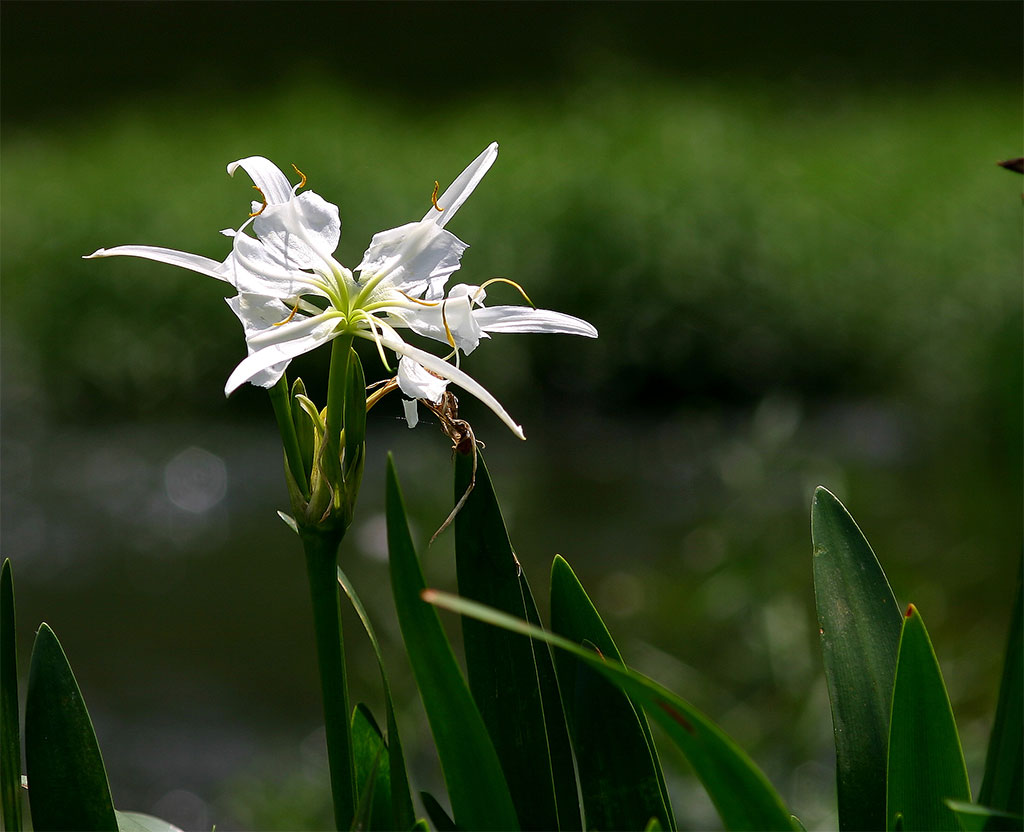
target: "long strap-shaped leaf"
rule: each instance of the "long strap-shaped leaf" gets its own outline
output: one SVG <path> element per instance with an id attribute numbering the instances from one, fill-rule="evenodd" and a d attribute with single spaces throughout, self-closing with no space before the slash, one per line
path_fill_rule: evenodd
<path id="1" fill-rule="evenodd" d="M 392 819 L 391 786 L 387 745 L 376 721 L 367 707 L 360 702 L 353 710 L 351 730 L 356 781 L 357 810 L 352 829 L 365 830 L 384 830 L 407 829 L 407 826 L 396 824 Z"/>
<path id="2" fill-rule="evenodd" d="M 391 581 L 400 627 L 438 751 L 456 823 L 462 828 L 476 830 L 507 830 L 519 828 L 517 816 L 493 745 L 459 668 L 436 611 L 422 602 L 420 595 L 425 587 L 422 571 L 410 536 L 404 507 L 393 459 L 389 456 L 387 469 L 386 508 Z"/>
<path id="3" fill-rule="evenodd" d="M 538 665 L 552 662 L 546 645 L 468 618 L 461 622 L 469 686 L 495 747 L 523 830 L 580 829 L 579 807 L 568 740 L 557 692 L 545 702 Z M 526 597 L 531 592 L 510 543 L 498 503 L 482 455 L 455 454 L 455 499 L 468 495 L 455 520 L 455 545 L 459 594 L 521 618 L 527 618 Z M 560 735 L 556 729 L 549 735 L 547 723 L 562 720 Z M 552 750 L 548 744 L 560 741 L 566 746 Z M 552 760 L 558 760 L 562 769 L 555 770 Z"/>
<path id="4" fill-rule="evenodd" d="M 339 566 L 338 571 L 338 579 L 364 627 L 377 660 L 384 693 L 386 714 L 388 766 L 390 785 L 392 820 L 390 827 L 394 829 L 410 829 L 415 821 L 415 817 L 401 742 L 394 710 L 393 700 L 380 645 L 368 615 L 350 580 Z"/>
<path id="5" fill-rule="evenodd" d="M 435 590 L 425 590 L 424 599 L 437 606 L 542 640 L 574 655 L 615 683 L 631 698 L 642 705 L 688 759 L 716 807 L 726 828 L 732 830 L 796 830 L 791 815 L 766 777 L 742 750 L 710 720 L 690 704 L 645 676 L 553 633 L 474 602 Z"/>
<path id="6" fill-rule="evenodd" d="M 970 801 L 970 790 L 962 749 L 942 675 L 923 620 L 914 606 L 910 605 L 906 613 L 901 639 L 893 695 L 888 757 L 887 829 L 908 832 L 934 832 L 961 829 L 955 814 L 946 804 L 946 800 Z"/>
<path id="7" fill-rule="evenodd" d="M 59 641 L 49 626 L 43 622 L 38 631 L 32 654 L 26 704 L 25 731 L 27 773 L 30 785 L 29 797 L 33 824 L 36 830 L 118 830 L 106 774 L 93 726 L 76 680 Z"/>
<path id="8" fill-rule="evenodd" d="M 886 769 L 890 706 L 902 617 L 887 580 L 866 539 L 842 504 L 826 489 L 819 487 L 814 494 L 811 516 L 815 597 L 826 679 L 830 696 L 836 749 L 839 822 L 841 830 L 878 830 L 885 825 Z"/>
<path id="9" fill-rule="evenodd" d="M 1019 816 L 1024 814 L 1024 655 L 1022 611 L 1022 566 L 1018 573 L 1016 595 L 1007 642 L 1002 678 L 996 714 L 991 733 L 983 781 L 978 799 L 979 804 Z"/>
<path id="10" fill-rule="evenodd" d="M 11 832 L 20 832 L 22 827 L 20 785 L 21 759 L 16 640 L 16 622 L 12 567 L 9 559 L 5 559 L 0 574 L 0 735 L 0 802 L 4 827 Z"/>
<path id="11" fill-rule="evenodd" d="M 556 666 L 563 703 L 575 751 L 584 806 L 588 827 L 602 829 L 643 829 L 651 818 L 657 818 L 662 829 L 673 830 L 674 822 L 657 752 L 644 711 L 636 709 L 623 692 L 573 656 L 560 651 L 556 658 Z M 553 631 L 576 643 L 592 644 L 605 658 L 622 664 L 623 660 L 603 621 L 567 562 L 556 555 L 551 570 L 551 618 Z"/>

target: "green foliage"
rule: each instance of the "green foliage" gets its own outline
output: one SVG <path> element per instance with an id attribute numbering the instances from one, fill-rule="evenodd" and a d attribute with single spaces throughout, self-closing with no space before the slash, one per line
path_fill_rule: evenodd
<path id="1" fill-rule="evenodd" d="M 1016 595 L 1007 640 L 1002 679 L 995 719 L 992 728 L 986 762 L 984 778 L 978 798 L 980 804 L 1018 816 L 1024 815 L 1024 723 L 1024 632 L 1022 617 L 1022 578 L 1024 567 L 1023 563 L 1018 572 Z"/>
<path id="2" fill-rule="evenodd" d="M 401 631 L 438 751 L 456 824 L 465 829 L 519 829 L 518 819 L 492 742 L 459 668 L 436 611 L 420 600 L 425 582 L 410 534 L 393 460 L 388 456 L 386 502 L 389 557 L 392 588 Z"/>
<path id="3" fill-rule="evenodd" d="M 390 783 L 391 811 L 389 822 L 378 828 L 407 829 L 411 827 L 415 819 L 405 762 L 396 719 L 390 684 L 385 669 L 382 652 L 373 627 L 365 608 L 346 575 L 339 566 L 338 571 L 338 581 L 350 600 L 365 629 L 378 664 L 385 700 L 387 735 L 388 770 Z"/>
<path id="4" fill-rule="evenodd" d="M 831 704 L 836 750 L 839 818 L 842 830 L 881 829 L 885 821 L 886 770 L 890 704 L 902 618 L 887 580 L 871 548 L 851 516 L 831 493 L 820 487 L 815 491 L 811 514 L 814 584 L 820 637 Z"/>
<path id="5" fill-rule="evenodd" d="M 565 722 L 556 687 L 550 683 L 554 673 L 547 645 L 466 617 L 461 621 L 469 687 L 493 742 L 523 830 L 580 829 L 579 807 Z M 523 619 L 537 613 L 531 590 L 510 543 L 484 459 L 476 452 L 455 455 L 455 501 L 469 493 L 454 522 L 458 585 L 461 595 Z"/>
<path id="6" fill-rule="evenodd" d="M 360 702 L 353 711 L 351 728 L 356 786 L 357 808 L 352 828 L 362 830 L 382 830 L 404 828 L 396 825 L 392 818 L 392 806 L 388 750 L 383 736 L 369 709 Z"/>
<path id="7" fill-rule="evenodd" d="M 93 726 L 76 680 L 59 641 L 49 626 L 43 622 L 38 630 L 32 654 L 26 703 L 25 726 L 26 767 L 30 787 L 29 796 L 34 829 L 44 832 L 59 830 L 106 830 L 116 832 L 118 826 L 113 807 L 106 773 Z"/>
<path id="8" fill-rule="evenodd" d="M 126 812 L 115 810 L 118 832 L 182 832 L 179 828 L 165 821 L 147 814 L 134 812 Z"/>
<path id="9" fill-rule="evenodd" d="M 645 716 L 616 685 L 612 684 L 570 654 L 559 652 L 556 656 L 556 666 L 563 705 L 574 746 L 587 826 L 600 829 L 626 829 L 643 828 L 651 817 L 657 817 L 663 829 L 674 829 L 674 822 L 657 753 Z M 551 630 L 574 642 L 589 645 L 601 656 L 621 664 L 623 660 L 602 620 L 572 570 L 562 558 L 556 556 L 551 571 Z"/>
<path id="10" fill-rule="evenodd" d="M 893 691 L 888 761 L 886 830 L 899 828 L 908 832 L 928 832 L 932 830 L 960 830 L 955 814 L 944 804 L 947 799 L 969 801 L 971 796 L 963 753 L 941 671 L 922 618 L 914 606 L 910 604 L 904 618 Z"/>
<path id="11" fill-rule="evenodd" d="M 0 799 L 4 828 L 10 832 L 20 832 L 22 825 L 21 798 L 21 737 L 19 713 L 16 634 L 16 616 L 12 568 L 10 560 L 5 558 L 0 573 Z"/>
<path id="12" fill-rule="evenodd" d="M 1024 819 L 1018 814 L 1012 814 L 988 808 L 982 805 L 974 804 L 964 801 L 946 800 L 946 805 L 953 811 L 963 832 L 1019 832 L 1024 826 Z"/>
<path id="13" fill-rule="evenodd" d="M 430 603 L 546 642 L 581 659 L 619 687 L 635 702 L 639 703 L 664 730 L 689 761 L 718 810 L 726 828 L 732 830 L 795 830 L 795 826 L 781 799 L 764 775 L 742 750 L 713 723 L 693 706 L 645 676 L 601 656 L 596 652 L 536 626 L 468 600 L 435 590 L 426 590 L 422 596 Z"/>
<path id="14" fill-rule="evenodd" d="M 433 822 L 437 832 L 456 832 L 459 828 L 443 808 L 434 796 L 428 792 L 424 791 L 420 793 L 422 802 L 429 818 Z"/>

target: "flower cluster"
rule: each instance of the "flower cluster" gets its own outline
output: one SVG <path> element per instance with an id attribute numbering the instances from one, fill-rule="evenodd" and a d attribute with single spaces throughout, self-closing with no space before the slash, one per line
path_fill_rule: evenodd
<path id="1" fill-rule="evenodd" d="M 238 293 L 226 301 L 243 324 L 249 354 L 228 377 L 224 393 L 229 394 L 245 382 L 271 388 L 281 378 L 290 360 L 347 333 L 374 342 L 386 368 L 386 349 L 398 355 L 397 384 L 408 399 L 406 414 L 414 418 L 416 399 L 439 403 L 449 381 L 471 393 L 493 410 L 522 439 L 524 434 L 498 401 L 459 367 L 459 354 L 469 354 L 490 333 L 531 332 L 561 333 L 597 337 L 597 329 L 579 318 L 530 306 L 485 306 L 486 287 L 495 282 L 514 283 L 501 277 L 477 285 L 457 284 L 445 290 L 468 245 L 444 228 L 497 159 L 498 143 L 491 143 L 438 198 L 436 185 L 429 209 L 421 220 L 375 234 L 354 273 L 334 258 L 341 232 L 339 209 L 312 191 L 304 190 L 306 176 L 296 186 L 268 159 L 254 155 L 227 165 L 230 176 L 240 167 L 249 175 L 263 200 L 252 203 L 252 213 L 239 229 L 221 232 L 232 239 L 232 251 L 222 263 L 196 254 L 151 246 L 129 245 L 96 251 L 87 257 L 134 256 L 179 266 L 230 283 Z M 399 330 L 405 329 L 448 345 L 450 352 L 443 358 L 406 342 Z"/>

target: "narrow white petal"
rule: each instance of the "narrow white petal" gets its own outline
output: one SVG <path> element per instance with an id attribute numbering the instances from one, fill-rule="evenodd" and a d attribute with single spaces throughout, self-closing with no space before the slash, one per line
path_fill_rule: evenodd
<path id="1" fill-rule="evenodd" d="M 423 219 L 431 221 L 442 227 L 448 222 L 470 195 L 497 158 L 498 152 L 498 142 L 492 142 L 454 181 L 437 200 L 437 204 L 442 210 L 438 211 L 432 206 Z"/>
<path id="2" fill-rule="evenodd" d="M 570 315 L 544 309 L 536 309 L 520 306 L 495 306 L 474 310 L 474 316 L 476 321 L 484 331 L 491 333 L 553 333 L 577 335 L 594 338 L 598 337 L 598 332 L 590 323 Z"/>
<path id="3" fill-rule="evenodd" d="M 496 399 L 484 388 L 467 374 L 439 357 L 403 342 L 393 331 L 382 336 L 383 343 L 390 349 L 399 354 L 413 359 L 424 367 L 451 381 L 476 397 L 494 412 L 513 432 L 519 439 L 525 439 L 522 427 L 515 422 Z M 367 333 L 360 331 L 355 334 L 365 338 L 373 338 Z"/>
<path id="4" fill-rule="evenodd" d="M 84 256 L 83 259 L 89 259 L 116 256 L 133 256 L 182 267 L 229 283 L 233 282 L 227 266 L 223 263 L 198 255 L 160 247 L 137 245 L 125 245 L 107 249 L 99 249 L 91 255 Z"/>
<path id="5" fill-rule="evenodd" d="M 225 386 L 225 395 L 229 395 L 245 382 L 250 381 L 260 373 L 282 362 L 287 362 L 299 355 L 306 353 L 329 341 L 338 335 L 334 321 L 330 320 L 324 323 L 317 329 L 307 335 L 258 349 L 241 362 L 230 375 Z"/>
<path id="6" fill-rule="evenodd" d="M 402 404 L 406 420 L 409 428 L 415 428 L 419 421 L 418 412 L 418 401 L 415 399 L 402 399 Z"/>
<path id="7" fill-rule="evenodd" d="M 227 165 L 227 171 L 229 175 L 233 176 L 238 167 L 242 167 L 260 190 L 270 205 L 285 203 L 292 197 L 293 189 L 287 178 L 274 163 L 262 156 L 251 156 L 233 162 Z"/>

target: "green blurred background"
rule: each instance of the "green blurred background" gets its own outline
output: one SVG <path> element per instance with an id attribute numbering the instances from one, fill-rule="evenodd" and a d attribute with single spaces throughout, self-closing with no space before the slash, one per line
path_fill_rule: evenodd
<path id="1" fill-rule="evenodd" d="M 37 623 L 47 619 L 62 639 L 93 713 L 118 806 L 163 815 L 189 829 L 296 828 L 325 823 L 327 796 L 314 659 L 301 554 L 274 510 L 288 503 L 267 396 L 251 386 L 225 401 L 221 386 L 245 349 L 217 282 L 143 260 L 81 261 L 97 247 L 145 242 L 223 258 L 229 245 L 217 230 L 241 224 L 252 191 L 225 175 L 225 163 L 253 153 L 302 168 L 311 188 L 342 208 L 341 261 L 354 266 L 373 233 L 420 217 L 436 178 L 448 183 L 491 139 L 502 143 L 499 160 L 450 229 L 472 245 L 456 278 L 475 283 L 499 274 L 520 282 L 538 304 L 592 320 L 602 337 L 497 336 L 463 364 L 526 426 L 524 444 L 466 395 L 461 403 L 486 451 L 513 540 L 542 605 L 551 556 L 567 556 L 605 614 L 628 660 L 702 707 L 753 753 L 810 829 L 835 826 L 831 728 L 813 613 L 808 512 L 813 486 L 824 483 L 847 504 L 876 548 L 901 603 L 915 601 L 930 626 L 978 786 L 1021 542 L 1021 179 L 994 164 L 1021 153 L 1020 3 L 427 4 L 7 3 L 2 14 L 2 549 L 15 563 L 23 670 Z M 382 473 L 385 451 L 394 450 L 422 545 L 451 508 L 449 442 L 428 423 L 408 432 L 393 400 L 372 413 L 366 486 L 342 559 L 375 617 L 394 678 L 416 786 L 441 791 L 440 776 L 399 638 L 383 560 Z M 681 759 L 664 751 L 680 824 L 711 829 L 717 819 Z M 381 709 L 375 667 L 354 618 L 348 624 L 355 696 Z M 423 555 L 430 582 L 454 587 L 450 534 Z M 321 400 L 327 356 L 312 354 L 292 365 Z M 368 374 L 384 374 L 369 350 Z"/>

